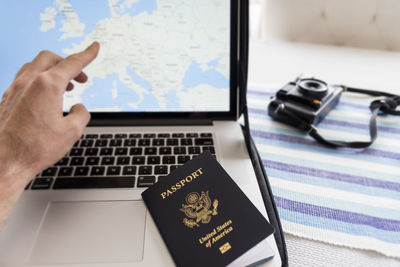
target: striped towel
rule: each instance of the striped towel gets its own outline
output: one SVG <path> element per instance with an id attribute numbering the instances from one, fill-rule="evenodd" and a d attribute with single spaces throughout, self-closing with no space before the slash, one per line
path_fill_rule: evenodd
<path id="1" fill-rule="evenodd" d="M 400 258 L 400 118 L 393 116 L 378 116 L 378 139 L 369 149 L 333 149 L 322 146 L 302 132 L 291 127 L 272 120 L 267 114 L 267 107 L 270 97 L 274 95 L 277 89 L 258 86 L 249 86 L 248 99 L 251 132 L 260 153 L 270 181 L 284 231 L 291 234 L 328 243 L 356 248 L 376 251 L 388 256 Z M 369 120 L 370 116 L 369 105 L 372 99 L 365 96 L 346 93 L 342 97 L 340 102 L 318 126 L 323 136 L 331 139 L 354 140 L 369 140 Z"/>

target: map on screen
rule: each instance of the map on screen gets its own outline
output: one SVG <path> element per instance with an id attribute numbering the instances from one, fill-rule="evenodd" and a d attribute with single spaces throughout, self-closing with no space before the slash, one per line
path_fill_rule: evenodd
<path id="1" fill-rule="evenodd" d="M 0 45 L 2 56 L 0 67 L 3 71 L 0 75 L 0 94 L 4 91 L 11 82 L 15 74 L 24 63 L 32 60 L 40 50 L 48 49 L 64 57 L 83 50 L 94 41 L 98 41 L 101 48 L 97 59 L 84 70 L 90 78 L 86 84 L 75 84 L 75 89 L 64 96 L 64 110 L 68 111 L 74 103 L 83 103 L 91 112 L 128 111 L 142 112 L 147 111 L 229 111 L 230 64 L 230 1 L 222 0 L 55 0 L 30 1 L 15 0 L 2 3 L 1 34 L 7 41 Z"/>

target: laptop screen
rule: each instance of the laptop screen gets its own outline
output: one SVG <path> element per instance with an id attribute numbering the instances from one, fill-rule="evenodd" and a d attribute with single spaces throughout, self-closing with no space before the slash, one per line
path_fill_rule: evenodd
<path id="1" fill-rule="evenodd" d="M 32 60 L 40 50 L 47 49 L 64 57 L 68 55 L 82 50 L 94 41 L 98 41 L 101 46 L 98 58 L 85 69 L 90 81 L 84 84 L 75 84 L 75 89 L 64 96 L 64 111 L 68 111 L 73 104 L 81 102 L 92 112 L 228 112 L 230 108 L 230 74 L 231 46 L 230 41 L 231 1 L 220 0 L 193 1 L 159 0 L 52 0 L 30 1 L 15 0 L 1 3 L 3 12 L 0 18 L 1 35 L 3 39 L 0 45 L 1 56 L 0 65 L 0 94 L 6 89 L 22 65 Z"/>

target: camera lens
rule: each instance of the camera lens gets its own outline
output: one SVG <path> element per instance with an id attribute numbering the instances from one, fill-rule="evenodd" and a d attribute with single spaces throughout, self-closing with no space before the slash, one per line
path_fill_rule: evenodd
<path id="1" fill-rule="evenodd" d="M 315 97 L 322 97 L 326 95 L 328 91 L 328 87 L 326 83 L 320 80 L 314 79 L 304 79 L 300 81 L 299 85 L 299 89 L 303 94 L 308 95 Z"/>

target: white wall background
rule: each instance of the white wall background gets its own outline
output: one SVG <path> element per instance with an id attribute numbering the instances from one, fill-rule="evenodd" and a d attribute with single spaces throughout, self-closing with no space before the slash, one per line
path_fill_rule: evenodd
<path id="1" fill-rule="evenodd" d="M 253 38 L 286 40 L 298 42 L 307 42 L 332 45 L 356 47 L 385 50 L 400 51 L 400 0 L 251 0 L 251 18 Z"/>

